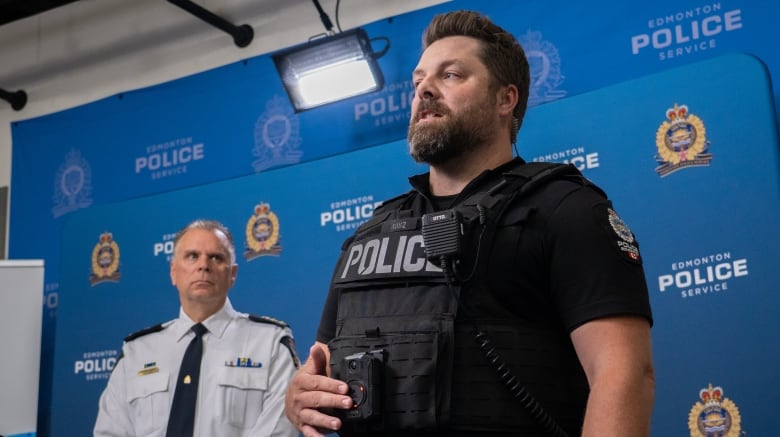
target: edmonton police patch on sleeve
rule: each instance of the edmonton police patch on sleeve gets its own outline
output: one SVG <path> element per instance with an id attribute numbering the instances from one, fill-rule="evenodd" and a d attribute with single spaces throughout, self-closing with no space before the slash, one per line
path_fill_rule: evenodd
<path id="1" fill-rule="evenodd" d="M 642 261 L 638 246 L 633 233 L 619 216 L 616 211 L 606 204 L 599 204 L 594 209 L 597 222 L 601 223 L 606 228 L 608 233 L 614 238 L 614 245 L 623 259 L 640 265 Z"/>

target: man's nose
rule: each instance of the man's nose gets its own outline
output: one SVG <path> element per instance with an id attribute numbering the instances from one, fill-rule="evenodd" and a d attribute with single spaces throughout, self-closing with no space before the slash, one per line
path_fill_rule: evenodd
<path id="1" fill-rule="evenodd" d="M 415 97 L 423 100 L 427 100 L 435 98 L 438 94 L 436 87 L 432 79 L 426 77 L 421 80 L 418 84 L 415 90 Z"/>
<path id="2" fill-rule="evenodd" d="M 204 270 L 206 271 L 210 270 L 210 262 L 208 257 L 202 257 L 198 259 L 197 265 L 197 269 L 200 271 Z"/>

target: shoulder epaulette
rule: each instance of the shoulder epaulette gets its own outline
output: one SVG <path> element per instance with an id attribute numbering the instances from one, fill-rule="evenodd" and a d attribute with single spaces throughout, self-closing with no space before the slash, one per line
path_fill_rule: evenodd
<path id="1" fill-rule="evenodd" d="M 267 316 L 248 315 L 248 319 L 255 322 L 273 324 L 279 327 L 288 329 L 289 325 L 283 321 Z"/>
<path id="2" fill-rule="evenodd" d="M 140 337 L 153 333 L 161 331 L 166 326 L 162 323 L 140 330 L 129 335 L 124 339 L 125 342 L 129 342 L 134 340 Z"/>

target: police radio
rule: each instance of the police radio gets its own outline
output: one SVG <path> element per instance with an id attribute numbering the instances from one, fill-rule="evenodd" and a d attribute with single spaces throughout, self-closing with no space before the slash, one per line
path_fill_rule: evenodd
<path id="1" fill-rule="evenodd" d="M 463 228 L 461 214 L 455 209 L 445 210 L 422 215 L 422 235 L 427 259 L 432 263 L 448 272 L 452 272 L 452 266 L 448 264 L 461 255 L 462 245 Z"/>

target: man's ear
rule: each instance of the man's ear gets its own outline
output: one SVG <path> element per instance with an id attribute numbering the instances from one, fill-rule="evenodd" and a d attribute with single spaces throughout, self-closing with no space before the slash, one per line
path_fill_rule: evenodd
<path id="1" fill-rule="evenodd" d="M 502 115 L 506 115 L 511 116 L 519 100 L 519 94 L 518 89 L 515 85 L 511 84 L 500 88 L 502 89 L 499 92 L 499 105 Z"/>

